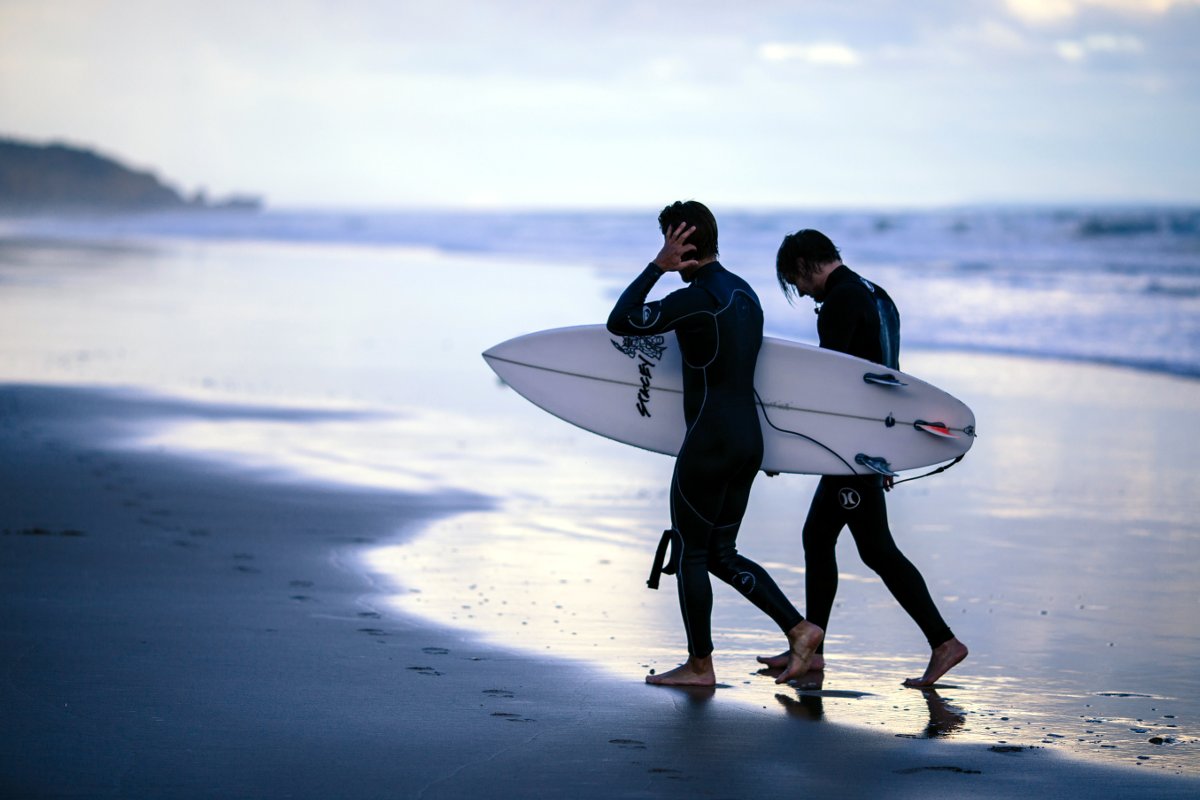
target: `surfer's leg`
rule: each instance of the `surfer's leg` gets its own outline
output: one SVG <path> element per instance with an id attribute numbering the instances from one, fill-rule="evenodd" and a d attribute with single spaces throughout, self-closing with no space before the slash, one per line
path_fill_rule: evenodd
<path id="1" fill-rule="evenodd" d="M 824 630 L 803 617 L 764 568 L 737 552 L 735 542 L 740 523 L 714 528 L 711 539 L 709 569 L 716 576 L 732 586 L 775 622 L 788 640 L 788 649 L 771 660 L 771 666 L 783 669 L 775 682 L 782 683 L 801 677 L 812 668 L 811 664 L 824 637 Z"/>
<path id="2" fill-rule="evenodd" d="M 934 651 L 952 640 L 957 641 L 938 610 L 919 571 L 896 546 L 887 522 L 886 505 L 882 488 L 866 482 L 860 488 L 861 504 L 849 514 L 849 526 L 864 564 L 877 573 L 895 598 L 920 628 Z M 966 655 L 964 647 L 962 657 Z"/>
<path id="3" fill-rule="evenodd" d="M 787 598 L 764 568 L 739 553 L 736 546 L 736 540 L 748 501 L 751 486 L 756 475 L 757 469 L 742 471 L 725 491 L 725 500 L 711 533 L 707 567 L 713 575 L 732 586 L 772 619 L 785 633 L 803 620 L 803 616 Z"/>
<path id="4" fill-rule="evenodd" d="M 693 552 L 703 552 L 701 533 L 692 514 L 687 511 L 677 514 L 675 510 L 676 491 L 674 480 L 672 486 L 672 558 L 675 562 L 677 592 L 688 645 L 688 657 L 682 665 L 663 673 L 646 675 L 645 680 L 648 684 L 672 686 L 714 686 L 716 681 L 713 665 L 710 625 L 712 598 L 711 586 L 702 559 L 698 565 Z M 689 535 L 681 534 L 680 525 Z"/>
<path id="5" fill-rule="evenodd" d="M 671 489 L 671 514 L 675 535 L 672 545 L 672 555 L 677 567 L 676 577 L 680 608 L 687 638 L 689 655 L 694 658 L 706 658 L 712 653 L 711 627 L 712 591 L 707 564 L 713 520 L 717 510 L 712 501 L 720 502 L 719 492 L 723 487 L 702 485 L 705 471 L 681 457 L 677 462 Z"/>
<path id="6" fill-rule="evenodd" d="M 844 518 L 837 500 L 837 486 L 833 483 L 837 479 L 825 477 L 820 482 L 811 502 L 803 529 L 803 543 L 805 558 L 806 611 L 808 620 L 827 632 L 831 611 L 838 586 L 838 575 L 836 559 L 836 544 L 844 523 Z M 786 651 L 776 656 L 761 656 L 756 659 L 770 668 L 779 668 L 786 666 L 790 654 Z M 808 667 L 813 670 L 823 670 L 825 665 L 822 641 Z"/>
<path id="7" fill-rule="evenodd" d="M 812 659 L 824 636 L 823 630 L 804 618 L 789 600 L 764 568 L 737 552 L 736 539 L 748 501 L 751 486 L 757 474 L 759 462 L 755 459 L 748 462 L 735 476 L 725 494 L 725 501 L 711 535 L 709 554 L 709 569 L 716 576 L 734 587 L 775 622 L 788 639 L 788 649 L 782 656 L 779 666 L 783 669 L 775 682 L 782 683 L 801 677 L 809 670 Z"/>
<path id="8" fill-rule="evenodd" d="M 839 502 L 839 489 L 836 478 L 822 477 L 815 492 L 803 527 L 802 540 L 805 558 L 806 609 L 810 620 L 827 631 L 839 582 L 836 555 L 836 543 L 845 524 L 845 513 Z M 823 644 L 818 650 L 821 668 L 824 663 Z"/>

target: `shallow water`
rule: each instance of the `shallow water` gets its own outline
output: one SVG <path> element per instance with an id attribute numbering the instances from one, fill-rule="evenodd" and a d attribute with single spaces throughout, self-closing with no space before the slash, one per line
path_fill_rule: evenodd
<path id="1" fill-rule="evenodd" d="M 721 224 L 721 257 L 760 290 L 771 334 L 809 342 L 814 337 L 811 316 L 794 313 L 775 287 L 774 258 L 783 234 L 812 226 L 832 236 L 847 263 L 886 286 L 903 310 L 905 346 L 1028 354 L 1117 364 L 1200 377 L 1200 208 L 1080 208 L 973 207 L 920 210 L 823 211 L 812 209 L 739 211 L 714 207 Z M 625 284 L 629 266 L 645 263 L 662 242 L 655 223 L 657 207 L 638 211 L 479 212 L 457 211 L 376 212 L 272 210 L 261 214 L 191 213 L 39 219 L 0 219 L 0 236 L 19 240 L 96 241 L 234 241 L 420 248 L 431 251 L 594 267 L 614 296 Z"/>
<path id="2" fill-rule="evenodd" d="M 684 644 L 671 583 L 654 593 L 643 587 L 653 545 L 665 524 L 670 460 L 588 435 L 538 411 L 497 382 L 478 354 L 490 344 L 529 330 L 599 320 L 607 315 L 611 276 L 508 257 L 457 255 L 402 248 L 138 240 L 97 246 L 74 242 L 8 244 L 0 261 L 0 380 L 129 386 L 204 400 L 353 409 L 367 413 L 315 422 L 193 419 L 150 428 L 124 446 L 155 447 L 332 480 L 413 490 L 467 489 L 494 497 L 495 509 L 446 518 L 408 541 L 363 552 L 363 559 L 397 607 L 522 649 L 585 661 L 631 680 L 678 663 Z M 1200 651 L 1200 508 L 1191 481 L 1200 382 L 1094 365 L 908 349 L 904 367 L 966 399 L 978 415 L 980 438 L 965 462 L 943 475 L 903 486 L 889 497 L 891 522 L 901 547 L 922 570 L 945 616 L 973 652 L 935 694 L 902 689 L 899 681 L 923 669 L 925 646 L 918 631 L 856 556 L 848 536 L 839 549 L 842 579 L 827 646 L 830 667 L 819 690 L 780 689 L 756 670 L 752 656 L 781 650 L 782 637 L 732 590 L 717 586 L 714 622 L 720 697 L 822 722 L 878 728 L 896 736 L 947 737 L 1006 747 L 1049 747 L 1108 762 L 1200 774 L 1200 686 L 1194 666 Z M 767 565 L 790 597 L 803 601 L 803 573 L 798 534 L 815 478 L 759 479 L 740 542 L 745 553 Z"/>

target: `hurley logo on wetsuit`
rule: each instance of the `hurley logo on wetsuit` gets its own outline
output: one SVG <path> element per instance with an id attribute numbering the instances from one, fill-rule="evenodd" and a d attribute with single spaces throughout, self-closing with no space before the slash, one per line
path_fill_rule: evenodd
<path id="1" fill-rule="evenodd" d="M 851 488 L 843 488 L 839 490 L 839 503 L 844 509 L 851 510 L 858 507 L 861 501 L 861 497 L 857 491 Z"/>

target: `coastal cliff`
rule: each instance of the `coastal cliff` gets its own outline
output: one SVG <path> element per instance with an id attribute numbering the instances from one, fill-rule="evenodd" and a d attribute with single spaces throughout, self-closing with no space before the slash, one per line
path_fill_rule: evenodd
<path id="1" fill-rule="evenodd" d="M 211 209 L 258 210 L 262 204 L 261 198 L 251 196 L 235 196 L 210 202 L 202 191 L 188 198 L 150 172 L 134 170 L 113 159 L 91 150 L 58 143 L 41 145 L 0 137 L 0 212 L 8 214 L 106 211 L 119 212 L 166 210 Z"/>

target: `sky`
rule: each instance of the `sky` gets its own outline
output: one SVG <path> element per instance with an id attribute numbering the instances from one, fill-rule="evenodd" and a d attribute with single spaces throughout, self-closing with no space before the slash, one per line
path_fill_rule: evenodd
<path id="1" fill-rule="evenodd" d="M 639 208 L 689 196 L 728 207 L 915 207 L 1001 203 L 1200 203 L 1200 0 L 694 0 L 681 4 L 625 0 L 419 0 L 0 0 L 0 136 L 84 145 L 156 174 L 184 191 L 261 193 L 274 208 Z"/>

